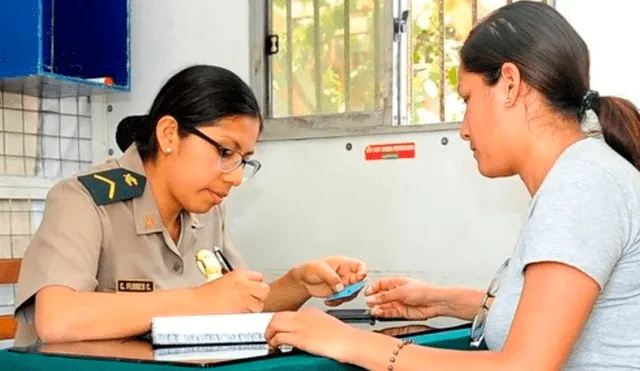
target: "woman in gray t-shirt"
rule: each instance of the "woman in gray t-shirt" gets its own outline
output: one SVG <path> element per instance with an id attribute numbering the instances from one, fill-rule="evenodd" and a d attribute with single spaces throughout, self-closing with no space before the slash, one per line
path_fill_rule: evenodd
<path id="1" fill-rule="evenodd" d="M 438 287 L 402 278 L 382 279 L 365 291 L 373 315 L 383 317 L 431 318 L 439 315 L 473 320 L 472 346 L 487 345 L 488 351 L 464 352 L 406 345 L 389 336 L 358 330 L 316 310 L 276 314 L 265 335 L 271 345 L 287 344 L 344 362 L 375 370 L 640 370 L 640 171 L 640 113 L 628 100 L 601 96 L 589 88 L 589 54 L 586 44 L 568 22 L 552 7 L 536 2 L 521 1 L 502 7 L 475 26 L 462 47 L 458 91 L 468 106 L 460 132 L 469 142 L 481 174 L 489 178 L 519 175 L 532 197 L 525 223 L 512 255 L 485 292 Z"/>

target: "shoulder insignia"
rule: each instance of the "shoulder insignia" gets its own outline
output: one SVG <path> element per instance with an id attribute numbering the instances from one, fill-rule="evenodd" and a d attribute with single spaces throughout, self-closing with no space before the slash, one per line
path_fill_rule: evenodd
<path id="1" fill-rule="evenodd" d="M 104 205 L 116 202 L 123 201 L 139 197 L 143 194 L 146 183 L 146 177 L 124 168 L 116 168 L 100 172 L 79 176 L 78 179 L 90 193 L 97 205 Z"/>

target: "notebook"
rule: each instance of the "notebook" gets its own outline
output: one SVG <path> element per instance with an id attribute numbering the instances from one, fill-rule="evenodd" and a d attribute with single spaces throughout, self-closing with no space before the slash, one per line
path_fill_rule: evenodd
<path id="1" fill-rule="evenodd" d="M 210 360 L 220 360 L 218 361 L 252 358 L 269 355 L 270 351 L 267 343 L 261 344 L 247 344 L 225 345 L 192 346 L 188 347 L 166 347 L 153 349 L 154 359 L 158 361 L 187 361 Z"/>
<path id="2" fill-rule="evenodd" d="M 267 343 L 264 335 L 267 327 L 273 317 L 273 313 L 245 313 L 241 314 L 221 314 L 190 316 L 157 317 L 152 319 L 151 330 L 151 341 L 154 346 L 174 346 L 240 344 L 246 344 Z"/>

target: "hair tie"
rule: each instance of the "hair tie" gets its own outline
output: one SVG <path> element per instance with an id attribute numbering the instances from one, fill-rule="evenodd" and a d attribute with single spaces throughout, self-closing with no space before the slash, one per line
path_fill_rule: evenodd
<path id="1" fill-rule="evenodd" d="M 599 97 L 599 93 L 597 91 L 593 90 L 588 90 L 584 96 L 583 96 L 580 109 L 580 118 L 584 117 L 585 112 L 593 108 L 593 104 L 595 100 Z"/>

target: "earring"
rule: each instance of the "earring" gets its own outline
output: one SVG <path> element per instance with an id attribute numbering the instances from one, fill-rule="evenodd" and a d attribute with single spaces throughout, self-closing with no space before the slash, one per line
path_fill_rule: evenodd
<path id="1" fill-rule="evenodd" d="M 505 101 L 505 103 L 510 103 L 510 98 L 506 98 Z"/>
<path id="2" fill-rule="evenodd" d="M 171 147 L 166 147 L 168 148 L 164 151 L 168 154 L 172 152 L 172 151 Z"/>

